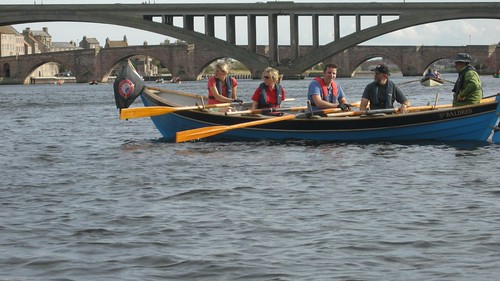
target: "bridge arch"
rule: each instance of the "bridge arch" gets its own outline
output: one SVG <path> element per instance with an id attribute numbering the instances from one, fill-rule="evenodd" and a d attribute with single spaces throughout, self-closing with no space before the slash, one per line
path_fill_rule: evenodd
<path id="1" fill-rule="evenodd" d="M 2 68 L 2 72 L 1 72 L 3 77 L 11 78 L 9 77 L 11 77 L 10 68 L 10 64 L 8 63 L 4 63 Z"/>
<path id="2" fill-rule="evenodd" d="M 71 63 L 66 60 L 62 59 L 58 59 L 57 57 L 41 57 L 38 59 L 34 55 L 29 66 L 23 69 L 19 75 L 23 84 L 29 84 L 32 77 L 40 77 L 40 73 L 34 73 L 38 68 L 44 65 L 48 64 L 53 63 L 57 64 L 58 68 L 57 73 L 59 73 L 59 69 L 62 67 L 73 72 L 75 69 Z"/>
<path id="3" fill-rule="evenodd" d="M 350 77 L 354 76 L 356 69 L 363 64 L 363 63 L 375 58 L 379 58 L 379 57 L 385 60 L 387 60 L 396 65 L 400 69 L 402 68 L 401 64 L 400 59 L 395 57 L 393 54 L 379 52 L 377 51 L 373 51 L 375 52 L 368 53 L 366 54 L 357 61 L 354 64 L 349 77 Z"/>
<path id="4" fill-rule="evenodd" d="M 424 68 L 422 74 L 423 76 L 433 64 L 441 60 L 448 60 L 449 58 L 442 56 L 438 55 L 440 56 L 436 56 L 433 58 L 432 59 L 423 61 L 423 64 Z"/>
<path id="5" fill-rule="evenodd" d="M 159 4 L 151 5 L 129 4 L 74 5 L 41 5 L 36 7 L 25 5 L 3 5 L 0 14 L 0 25 L 5 25 L 32 22 L 59 21 L 76 21 L 119 25 L 149 31 L 184 40 L 193 44 L 214 50 L 218 50 L 256 70 L 271 66 L 278 68 L 282 73 L 291 75 L 298 74 L 332 56 L 368 40 L 394 31 L 423 24 L 450 20 L 467 19 L 500 19 L 500 3 L 490 2 L 468 3 L 404 3 L 341 3 L 334 5 L 327 3 L 311 3 L 275 2 L 269 1 L 258 5 L 252 4 L 214 4 L 201 6 L 197 4 Z M 323 46 L 316 45 L 310 53 L 299 53 L 297 33 L 299 16 L 311 16 L 315 21 L 319 15 L 335 15 L 335 40 Z M 290 22 L 291 46 L 291 57 L 280 60 L 278 50 L 277 30 L 278 16 L 288 16 Z M 256 27 L 255 23 L 258 16 L 268 17 L 269 52 L 267 57 L 257 52 L 255 46 Z M 249 46 L 242 47 L 235 44 L 235 32 L 234 19 L 238 16 L 246 16 L 248 21 L 248 38 Z M 340 37 L 339 17 L 345 15 L 354 15 L 357 30 L 352 34 Z M 216 16 L 226 17 L 226 40 L 215 38 L 213 23 Z M 377 16 L 376 26 L 361 29 L 361 18 L 365 16 Z M 194 17 L 203 17 L 205 21 L 205 34 L 195 31 L 193 25 Z M 183 27 L 173 26 L 173 17 L 183 17 Z M 317 26 L 313 31 L 313 44 L 315 44 L 319 35 Z M 387 16 L 398 18 L 387 22 L 381 20 Z M 194 75 L 194 70 L 183 70 Z"/>

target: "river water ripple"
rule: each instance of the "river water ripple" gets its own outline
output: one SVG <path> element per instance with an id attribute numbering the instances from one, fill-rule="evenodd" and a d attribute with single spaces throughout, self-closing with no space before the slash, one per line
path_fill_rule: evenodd
<path id="1" fill-rule="evenodd" d="M 0 280 L 495 280 L 500 273 L 500 187 L 498 181 L 500 146 L 488 143 L 335 143 L 291 142 L 219 143 L 197 142 L 177 144 L 163 142 L 149 119 L 119 120 L 112 94 L 112 85 L 65 85 L 0 86 L 0 108 L 2 112 L 0 150 L 1 163 L 0 204 Z M 451 83 L 438 89 L 412 85 L 403 88 L 416 106 L 432 102 L 439 90 L 441 103 L 449 102 Z M 371 78 L 338 79 L 353 101 L 360 97 L 362 90 Z M 295 105 L 302 106 L 308 81 L 285 81 L 284 86 L 296 100 Z M 206 93 L 205 82 L 186 82 L 179 85 L 161 85 L 184 91 Z M 240 96 L 247 101 L 258 82 L 241 80 Z M 493 94 L 500 89 L 499 79 L 484 77 L 485 93 Z M 399 78 L 400 83 L 411 78 Z"/>

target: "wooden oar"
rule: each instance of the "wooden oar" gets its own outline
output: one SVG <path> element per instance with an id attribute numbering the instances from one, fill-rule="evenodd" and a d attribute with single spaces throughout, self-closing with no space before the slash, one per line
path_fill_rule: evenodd
<path id="1" fill-rule="evenodd" d="M 384 109 L 368 110 L 360 111 L 344 112 L 338 113 L 328 114 L 328 117 L 343 117 L 350 116 L 369 115 L 373 115 L 381 113 L 390 114 L 395 113 L 400 109 L 398 108 L 390 108 L 388 109 Z M 421 106 L 409 107 L 407 108 L 408 112 L 413 112 L 430 110 L 444 108 L 452 107 L 452 105 L 450 104 L 443 104 L 445 105 L 429 106 Z"/>
<path id="2" fill-rule="evenodd" d="M 149 90 L 158 91 L 156 92 L 172 93 L 178 95 L 192 97 L 199 99 L 201 99 L 208 100 L 208 96 L 201 95 L 192 93 L 188 93 L 180 91 L 169 89 L 155 87 L 147 86 L 146 84 L 145 88 Z"/>
<path id="3" fill-rule="evenodd" d="M 396 108 L 391 108 L 387 109 L 368 110 L 358 111 L 344 112 L 328 114 L 328 117 L 341 117 L 352 116 L 369 115 L 373 115 L 382 113 L 387 114 L 391 114 L 396 112 L 400 109 Z"/>
<path id="4" fill-rule="evenodd" d="M 450 108 L 452 107 L 452 104 L 441 104 L 443 105 L 438 105 L 418 106 L 412 106 L 407 108 L 408 112 L 411 112 L 424 111 L 437 109 Z M 481 103 L 491 102 L 495 100 L 491 97 L 487 97 L 483 99 L 482 98 Z M 379 110 L 368 110 L 368 116 L 370 112 L 375 113 Z M 330 116 L 332 115 L 337 116 L 341 116 L 342 113 L 339 113 L 339 115 L 333 114 L 328 115 Z M 353 111 L 356 112 L 363 112 L 361 111 Z M 351 112 L 345 112 L 347 114 Z M 380 110 L 384 110 L 386 109 L 382 109 Z M 348 116 L 350 115 L 346 115 L 344 116 Z M 437 97 L 436 100 L 437 102 Z M 396 110 L 397 112 L 397 107 Z M 391 110 L 393 109 L 388 109 Z"/>
<path id="5" fill-rule="evenodd" d="M 326 115 L 332 113 L 340 112 L 343 111 L 339 108 L 330 108 L 328 109 L 316 110 L 312 112 L 306 112 L 298 115 L 297 117 L 302 118 L 311 118 L 312 116 L 319 115 Z M 351 111 L 349 112 L 342 112 L 345 113 L 351 113 L 355 111 Z"/>
<path id="6" fill-rule="evenodd" d="M 436 109 L 447 108 L 452 107 L 452 104 L 441 104 L 443 105 L 421 106 L 417 106 L 409 107 L 406 109 L 410 112 L 423 111 Z"/>
<path id="7" fill-rule="evenodd" d="M 298 111 L 307 110 L 307 107 L 291 107 L 287 108 L 275 108 L 269 109 L 271 108 L 261 109 L 251 110 L 239 111 L 227 112 L 226 115 L 248 114 L 258 114 L 274 112 Z M 314 111 L 312 115 L 314 115 L 325 114 L 342 111 L 341 110 L 340 108 L 329 108 L 331 109 L 326 109 L 315 111 Z M 351 104 L 352 107 L 359 107 L 360 103 L 360 101 Z"/>
<path id="8" fill-rule="evenodd" d="M 176 135 L 176 143 L 192 140 L 209 137 L 215 135 L 223 133 L 230 130 L 239 129 L 271 123 L 289 120 L 296 118 L 297 117 L 291 114 L 279 117 L 275 117 L 259 120 L 232 125 L 224 125 L 212 126 L 183 131 L 177 132 Z"/>
<path id="9" fill-rule="evenodd" d="M 208 97 L 203 95 L 196 94 L 183 92 L 174 90 L 161 88 L 148 86 L 145 86 L 146 89 L 157 91 L 159 92 L 172 93 L 179 95 L 188 96 L 199 98 L 203 98 L 204 100 L 208 100 Z M 294 98 L 287 98 L 284 100 L 281 101 L 283 102 L 291 102 L 297 100 Z"/>
<path id="10" fill-rule="evenodd" d="M 239 103 L 220 103 L 222 104 L 217 104 L 201 106 L 172 107 L 166 106 L 150 106 L 144 107 L 124 108 L 120 110 L 120 119 L 129 119 L 136 118 L 149 117 L 167 114 L 178 111 L 194 110 L 208 108 L 228 107 L 234 105 L 239 105 Z"/>
<path id="11" fill-rule="evenodd" d="M 224 114 L 228 115 L 247 114 L 259 114 L 275 112 L 297 111 L 305 110 L 308 108 L 306 107 L 290 107 L 288 108 L 269 108 L 252 110 L 236 111 L 231 112 L 227 112 Z"/>
<path id="12" fill-rule="evenodd" d="M 419 80 L 413 80 L 405 82 L 399 83 L 396 85 L 400 86 L 415 82 L 418 82 L 422 79 L 417 79 Z"/>

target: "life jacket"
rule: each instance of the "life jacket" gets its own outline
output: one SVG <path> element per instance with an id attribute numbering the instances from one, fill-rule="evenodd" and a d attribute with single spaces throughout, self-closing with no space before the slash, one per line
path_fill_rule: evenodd
<path id="1" fill-rule="evenodd" d="M 215 78 L 216 87 L 220 95 L 224 96 L 228 98 L 232 99 L 232 94 L 233 82 L 230 76 L 226 76 L 225 82 L 226 84 L 226 93 L 223 93 L 222 90 L 222 85 L 221 81 L 217 78 Z M 209 98 L 210 99 L 215 99 L 215 98 L 210 91 Z"/>
<path id="2" fill-rule="evenodd" d="M 267 87 L 265 83 L 261 83 L 259 87 L 260 89 L 260 95 L 258 104 L 258 108 L 268 108 L 279 107 L 281 103 L 283 89 L 281 85 L 279 84 L 275 84 L 276 91 L 277 95 L 276 100 L 276 105 L 269 104 L 267 101 Z"/>
<path id="3" fill-rule="evenodd" d="M 469 65 L 467 65 L 459 74 L 459 76 L 456 82 L 452 91 L 457 94 L 463 89 L 464 85 L 464 80 L 465 74 L 469 71 L 476 71 L 476 70 L 473 66 Z"/>
<path id="4" fill-rule="evenodd" d="M 378 95 L 379 91 L 381 91 L 381 87 L 375 82 L 372 83 L 372 87 L 373 87 L 370 93 L 371 94 L 370 99 L 370 109 L 376 109 L 393 108 L 393 104 L 395 100 L 396 100 L 394 83 L 390 80 L 387 82 L 386 89 L 386 93 L 383 94 L 386 95 L 386 100 L 384 101 L 379 100 Z"/>
<path id="5" fill-rule="evenodd" d="M 318 82 L 320 85 L 322 89 L 322 100 L 333 103 L 337 102 L 335 101 L 338 96 L 338 88 L 336 82 L 332 80 L 329 86 L 331 86 L 334 100 L 328 100 L 328 88 L 324 80 L 320 77 L 315 77 L 314 80 Z"/>

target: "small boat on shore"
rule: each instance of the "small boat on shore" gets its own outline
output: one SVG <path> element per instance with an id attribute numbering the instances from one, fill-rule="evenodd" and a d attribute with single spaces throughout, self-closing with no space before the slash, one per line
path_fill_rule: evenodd
<path id="1" fill-rule="evenodd" d="M 145 117 L 150 117 L 165 141 L 180 142 L 201 139 L 212 141 L 306 140 L 335 142 L 350 141 L 366 142 L 383 141 L 487 141 L 492 134 L 500 112 L 500 94 L 483 99 L 482 103 L 463 107 L 451 107 L 451 105 L 417 106 L 409 108 L 410 113 L 396 114 L 396 109 L 341 112 L 337 109 L 314 111 L 307 107 L 254 110 L 248 110 L 248 106 L 230 103 L 225 104 L 205 105 L 208 99 L 204 96 L 163 89 L 146 87 L 137 77 L 129 77 L 136 71 L 124 70 L 125 75 L 120 75 L 114 84 L 116 105 L 120 110 L 120 119 L 127 119 Z M 139 95 L 146 107 L 127 108 Z M 218 107 L 231 107 L 237 112 L 225 113 L 213 109 Z M 263 115 L 272 111 L 280 112 L 284 115 Z M 498 139 L 497 135 L 491 139 Z"/>
<path id="2" fill-rule="evenodd" d="M 443 85 L 445 81 L 437 77 L 427 76 L 425 77 L 423 77 L 420 81 L 421 85 L 429 87 L 439 86 Z"/>
<path id="3" fill-rule="evenodd" d="M 89 84 L 90 85 L 98 85 L 98 84 L 97 80 L 94 79 L 90 81 Z"/>
<path id="4" fill-rule="evenodd" d="M 493 77 L 496 78 L 500 78 L 500 71 L 497 71 L 494 75 L 493 73 Z"/>

